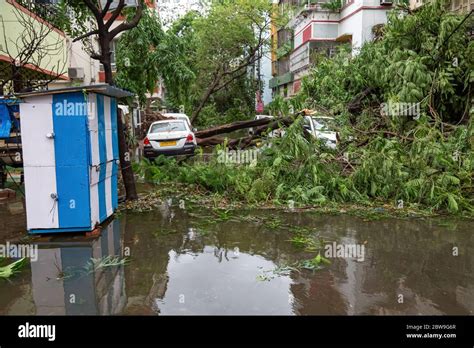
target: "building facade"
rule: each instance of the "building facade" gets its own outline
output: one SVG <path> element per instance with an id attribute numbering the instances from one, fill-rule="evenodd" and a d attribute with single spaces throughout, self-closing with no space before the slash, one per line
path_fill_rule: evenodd
<path id="1" fill-rule="evenodd" d="M 50 80 L 69 81 L 67 72 L 69 64 L 68 57 L 69 42 L 67 35 L 56 26 L 54 19 L 55 13 L 54 8 L 47 6 L 41 6 L 32 1 L 20 0 L 0 0 L 0 81 L 1 87 L 0 94 L 9 93 L 14 89 L 19 90 L 34 88 L 31 81 L 35 81 L 35 84 Z"/>
<path id="2" fill-rule="evenodd" d="M 191 11 L 196 11 L 200 12 L 204 11 L 207 6 L 208 1 L 204 0 L 156 0 L 156 6 L 158 10 L 163 23 L 163 24 L 167 26 L 187 13 Z"/>
<path id="3" fill-rule="evenodd" d="M 283 28 L 274 27 L 272 32 L 273 48 L 272 58 L 273 62 L 272 73 L 273 77 L 269 82 L 273 92 L 273 96 L 290 97 L 298 92 L 301 87 L 301 79 L 308 74 L 312 64 L 315 53 L 321 53 L 330 56 L 335 53 L 337 45 L 345 43 L 350 43 L 355 53 L 364 43 L 374 37 L 373 28 L 387 22 L 387 13 L 392 7 L 392 0 L 344 0 L 341 8 L 335 8 L 332 1 L 324 0 L 280 0 L 277 5 L 279 11 L 287 11 L 291 13 L 289 23 Z"/>
<path id="4" fill-rule="evenodd" d="M 12 92 L 11 80 L 19 77 L 12 76 L 11 65 L 17 65 L 21 71 L 18 75 L 24 80 L 21 84 L 23 90 L 36 89 L 44 87 L 53 88 L 60 88 L 69 86 L 88 85 L 105 82 L 105 74 L 99 61 L 92 59 L 81 41 L 73 42 L 73 39 L 60 29 L 60 24 L 56 23 L 58 0 L 0 0 L 0 86 L 3 92 L 7 94 Z M 158 83 L 154 92 L 149 98 L 159 99 L 163 97 L 163 84 Z M 112 42 L 112 67 L 115 72 L 115 48 L 120 35 Z M 150 0 L 146 0 L 145 4 L 151 11 L 157 11 L 156 2 Z M 112 25 L 112 29 L 124 21 L 125 17 L 120 14 Z M 36 53 L 30 56 L 25 54 L 30 47 L 35 47 Z M 92 46 L 98 49 L 97 38 L 91 37 Z M 44 85 L 30 85 L 28 81 L 35 81 L 44 82 Z M 105 18 L 106 20 L 111 16 L 110 12 Z M 135 3 L 129 0 L 127 4 Z M 111 11 L 115 7 L 111 6 Z"/>
<path id="5" fill-rule="evenodd" d="M 472 10 L 474 9 L 474 0 L 451 0 L 447 5 L 450 11 L 461 14 L 463 13 L 467 13 Z M 410 0 L 409 4 L 411 9 L 415 9 L 430 1 L 431 0 Z"/>

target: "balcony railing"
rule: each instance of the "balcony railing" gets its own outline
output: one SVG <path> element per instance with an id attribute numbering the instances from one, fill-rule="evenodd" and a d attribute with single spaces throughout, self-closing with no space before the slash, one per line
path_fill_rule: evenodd
<path id="1" fill-rule="evenodd" d="M 311 42 L 296 50 L 298 51 L 293 52 L 290 58 L 290 71 L 294 73 L 301 70 L 305 69 L 309 66 L 316 62 L 316 57 L 322 55 L 330 57 L 334 56 L 337 51 L 337 47 L 341 44 L 332 42 Z"/>
<path id="2" fill-rule="evenodd" d="M 60 17 L 57 5 L 59 4 L 59 0 L 15 0 L 15 2 L 25 8 L 53 26 L 61 30 L 61 15 Z"/>
<path id="3" fill-rule="evenodd" d="M 271 88 L 275 88 L 275 87 L 290 83 L 292 80 L 293 82 L 293 74 L 290 72 L 287 73 L 283 75 L 276 76 L 269 81 L 269 87 Z"/>
<path id="4" fill-rule="evenodd" d="M 290 62 L 288 58 L 287 59 L 276 62 L 276 71 L 277 75 L 283 75 L 290 71 Z"/>

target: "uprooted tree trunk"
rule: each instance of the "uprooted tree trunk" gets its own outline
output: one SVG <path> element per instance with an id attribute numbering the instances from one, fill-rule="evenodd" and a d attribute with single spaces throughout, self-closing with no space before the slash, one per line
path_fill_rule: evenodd
<path id="1" fill-rule="evenodd" d="M 202 131 L 196 132 L 197 142 L 199 146 L 213 146 L 225 143 L 227 140 L 227 146 L 232 149 L 237 148 L 243 149 L 254 144 L 255 140 L 261 138 L 262 134 L 266 132 L 270 132 L 277 129 L 290 126 L 296 119 L 296 116 L 290 116 L 285 118 L 275 119 L 265 118 L 265 119 L 246 121 L 240 121 L 225 125 L 215 127 Z M 254 130 L 252 135 L 236 139 L 228 139 L 215 136 L 218 134 L 222 134 L 241 129 L 249 128 L 252 127 L 256 127 Z"/>
<path id="2" fill-rule="evenodd" d="M 365 90 L 358 94 L 348 103 L 347 108 L 349 112 L 353 115 L 358 115 L 362 112 L 363 108 L 363 103 L 371 94 L 375 92 L 376 89 L 373 87 L 369 87 L 365 89 Z M 354 117 L 350 117 L 351 123 L 354 123 Z"/>
<path id="3" fill-rule="evenodd" d="M 228 124 L 218 126 L 196 132 L 195 134 L 197 138 L 206 138 L 217 135 L 231 132 L 242 129 L 261 126 L 269 124 L 274 119 L 268 118 L 258 119 L 260 120 L 239 121 Z"/>

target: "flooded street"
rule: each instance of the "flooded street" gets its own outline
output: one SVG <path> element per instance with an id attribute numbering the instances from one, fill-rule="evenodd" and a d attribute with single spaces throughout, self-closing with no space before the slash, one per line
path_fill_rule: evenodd
<path id="1" fill-rule="evenodd" d="M 16 277 L 0 281 L 0 314 L 95 314 L 158 315 L 205 314 L 278 314 L 283 315 L 398 314 L 474 314 L 474 223 L 462 220 L 418 219 L 385 219 L 370 221 L 348 215 L 323 215 L 312 212 L 288 212 L 269 210 L 251 210 L 238 213 L 208 210 L 197 206 L 182 210 L 174 200 L 171 206 L 164 204 L 156 211 L 145 213 L 123 213 L 105 227 L 100 235 L 65 235 L 35 237 L 28 242 L 38 246 L 38 260 L 30 262 Z M 295 235 L 304 235 L 328 243 L 362 244 L 366 247 L 363 260 L 347 258 L 333 258 L 322 269 L 312 270 L 293 266 L 318 255 L 291 242 Z M 7 230 L 6 236 L 24 231 L 23 215 L 4 203 L 0 206 L 1 228 Z M 459 247 L 459 256 L 453 256 L 453 247 Z"/>

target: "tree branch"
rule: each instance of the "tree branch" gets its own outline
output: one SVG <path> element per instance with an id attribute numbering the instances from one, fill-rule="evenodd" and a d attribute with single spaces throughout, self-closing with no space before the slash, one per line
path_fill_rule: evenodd
<path id="1" fill-rule="evenodd" d="M 111 16 L 109 19 L 105 24 L 105 28 L 108 30 L 118 17 L 125 6 L 125 1 L 123 0 L 119 0 L 119 2 L 117 8 L 113 11 Z M 110 0 L 108 0 L 109 3 Z M 105 17 L 105 14 L 104 15 Z"/>
<path id="2" fill-rule="evenodd" d="M 143 11 L 143 2 L 139 0 L 139 4 L 135 12 L 134 16 L 130 22 L 124 22 L 119 25 L 115 28 L 109 32 L 110 38 L 112 39 L 116 36 L 121 32 L 131 29 L 137 26 L 141 18 Z"/>
<path id="3" fill-rule="evenodd" d="M 236 75 L 234 75 L 221 85 L 216 86 L 213 90 L 213 93 L 215 93 L 219 91 L 224 88 L 237 79 L 243 76 L 248 72 L 244 69 L 242 72 Z"/>
<path id="4" fill-rule="evenodd" d="M 107 0 L 107 2 L 105 6 L 102 10 L 101 14 L 102 18 L 103 16 L 104 18 L 107 13 L 110 7 L 110 6 L 113 2 L 113 0 Z"/>
<path id="5" fill-rule="evenodd" d="M 91 0 L 83 0 L 86 5 L 93 14 L 97 21 L 97 22 L 99 26 L 103 19 L 103 17 L 99 9 L 96 5 L 97 2 L 95 2 Z"/>
<path id="6" fill-rule="evenodd" d="M 91 31 L 78 37 L 73 39 L 73 42 L 76 42 L 83 39 L 93 35 L 97 35 L 99 34 L 99 30 L 94 30 L 92 31 Z"/>

